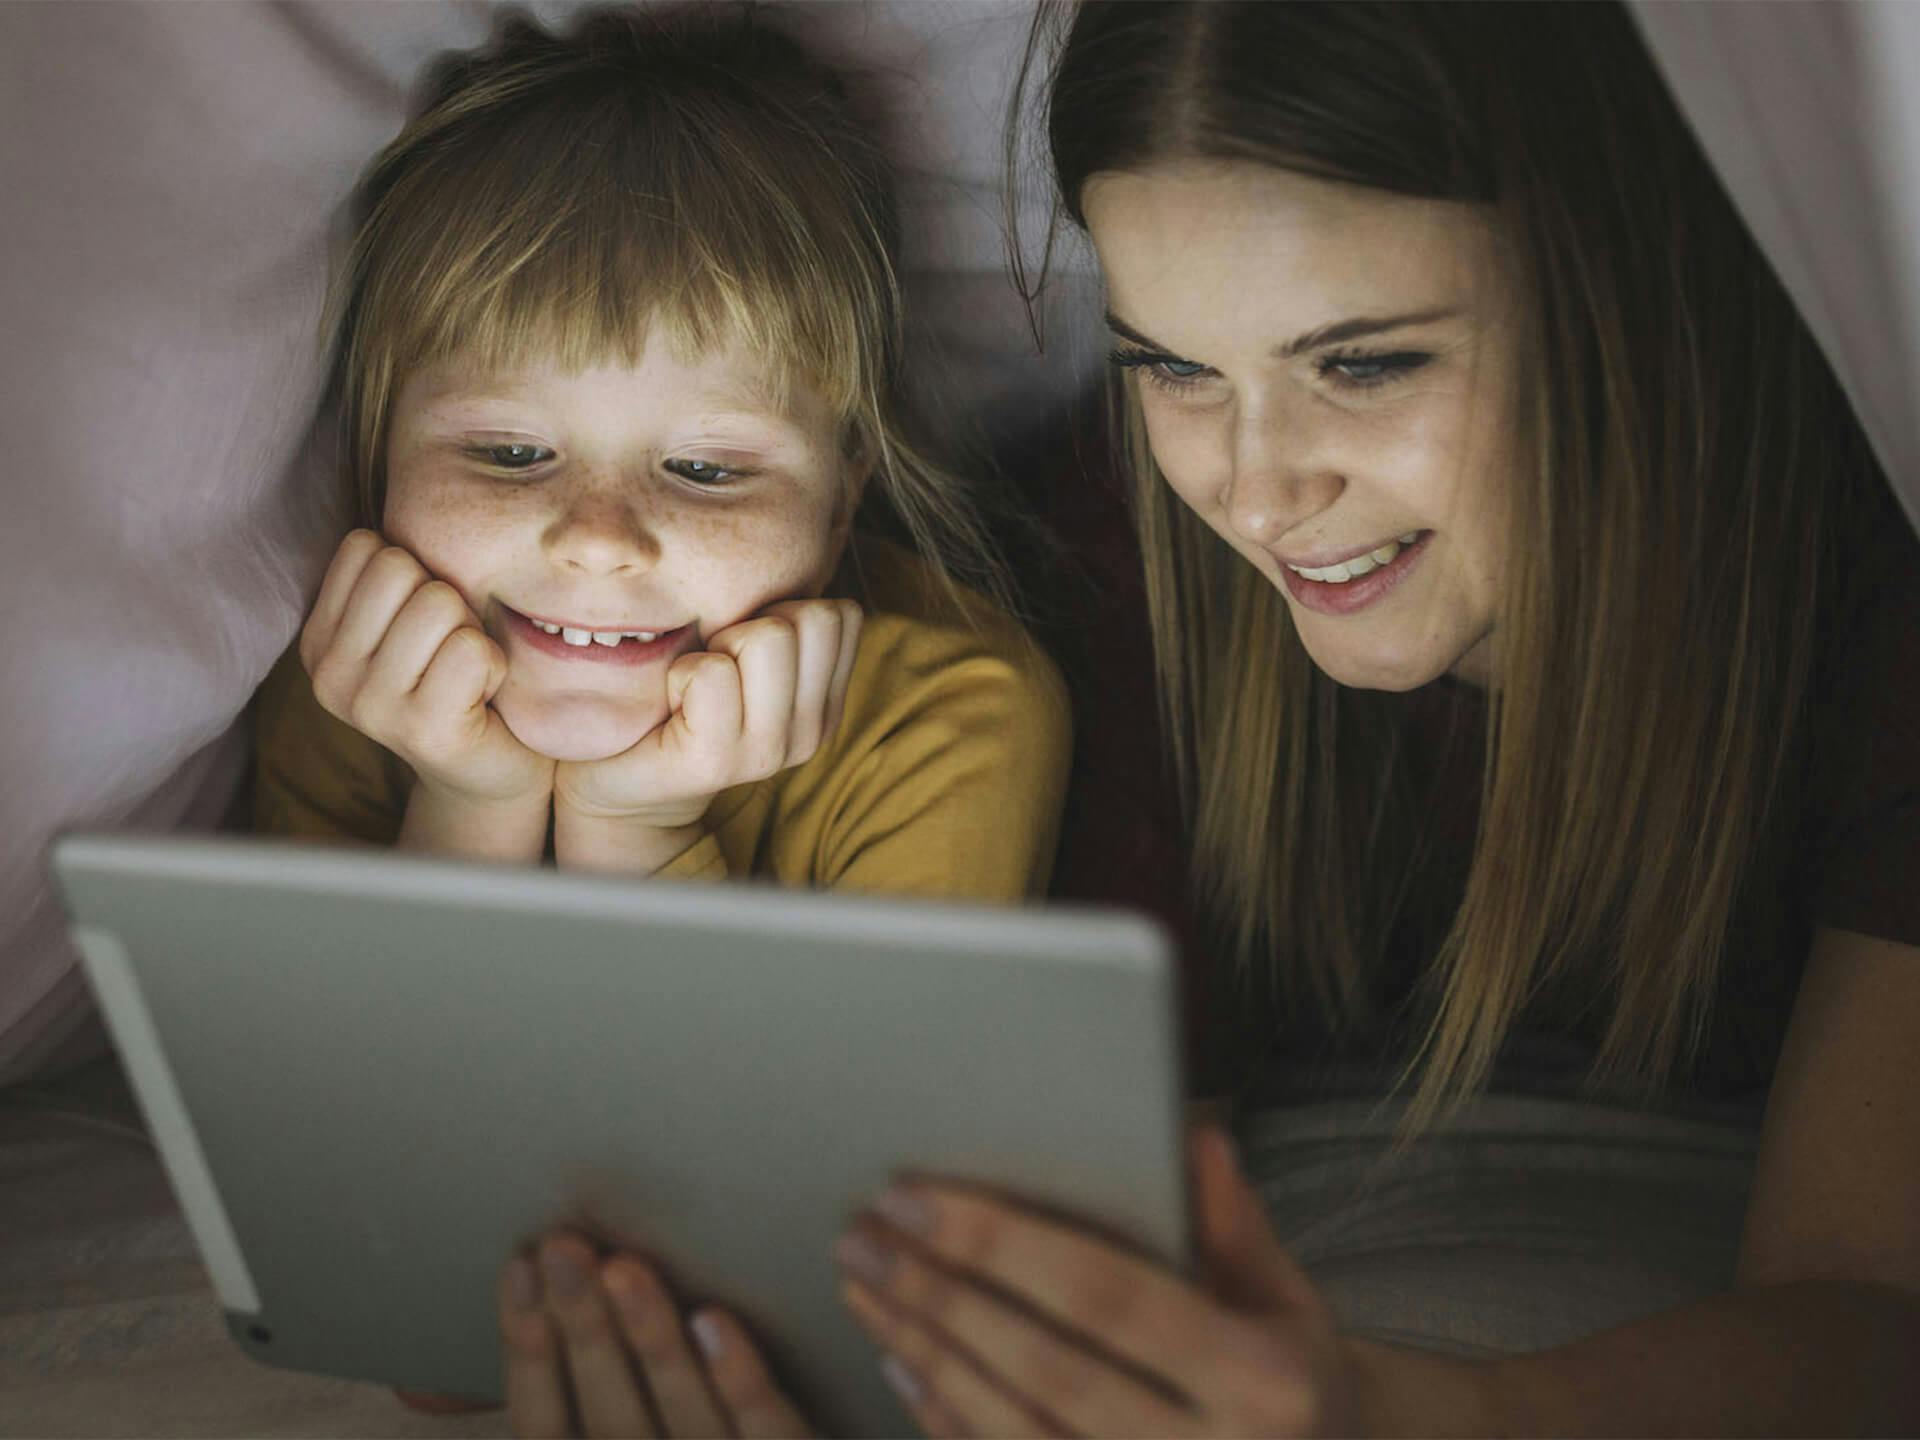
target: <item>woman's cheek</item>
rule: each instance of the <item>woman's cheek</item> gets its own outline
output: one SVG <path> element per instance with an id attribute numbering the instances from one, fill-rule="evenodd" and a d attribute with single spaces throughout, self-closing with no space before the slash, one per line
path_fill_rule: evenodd
<path id="1" fill-rule="evenodd" d="M 1230 453 L 1220 434 L 1222 426 L 1209 423 L 1207 416 L 1183 413 L 1174 401 L 1148 395 L 1143 384 L 1141 402 L 1149 449 L 1166 482 L 1186 504 L 1205 517 L 1213 510 L 1212 498 L 1224 489 L 1224 477 L 1230 470 Z"/>

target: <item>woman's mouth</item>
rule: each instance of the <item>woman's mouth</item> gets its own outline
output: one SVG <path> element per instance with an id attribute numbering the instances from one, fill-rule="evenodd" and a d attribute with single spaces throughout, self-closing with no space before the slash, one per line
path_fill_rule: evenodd
<path id="1" fill-rule="evenodd" d="M 509 635 L 538 653 L 574 662 L 625 665 L 641 665 L 678 651 L 691 626 L 683 625 L 667 630 L 595 630 L 529 617 L 502 605 Z"/>
<path id="2" fill-rule="evenodd" d="M 1395 588 L 1418 563 L 1434 532 L 1416 530 L 1345 561 L 1322 567 L 1301 567 L 1284 563 L 1282 573 L 1288 592 L 1304 607 L 1329 615 L 1348 615 L 1370 606 Z"/>

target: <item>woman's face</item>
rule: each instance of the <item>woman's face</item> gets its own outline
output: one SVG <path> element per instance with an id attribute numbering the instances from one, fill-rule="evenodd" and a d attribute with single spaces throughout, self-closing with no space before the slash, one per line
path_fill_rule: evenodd
<path id="1" fill-rule="evenodd" d="M 1115 361 L 1133 375 L 1153 454 L 1177 495 L 1284 594 L 1307 652 L 1329 676 L 1351 687 L 1405 691 L 1450 672 L 1483 684 L 1493 672 L 1509 490 L 1515 473 L 1516 321 L 1488 220 L 1476 207 L 1335 184 L 1249 163 L 1184 162 L 1142 172 L 1099 174 L 1083 188 L 1083 209 L 1106 277 Z"/>
<path id="2" fill-rule="evenodd" d="M 550 363 L 502 373 L 452 361 L 413 373 L 399 389 L 391 414 L 384 530 L 437 577 L 455 586 L 508 657 L 508 674 L 492 704 L 515 735 L 534 751 L 562 760 L 598 760 L 630 747 L 668 715 L 667 670 L 678 655 L 703 648 L 709 636 L 778 600 L 818 595 L 836 566 L 859 483 L 840 445 L 840 428 L 823 403 L 797 385 L 783 404 L 764 364 L 735 345 L 688 363 L 653 336 L 641 361 L 570 372 Z"/>

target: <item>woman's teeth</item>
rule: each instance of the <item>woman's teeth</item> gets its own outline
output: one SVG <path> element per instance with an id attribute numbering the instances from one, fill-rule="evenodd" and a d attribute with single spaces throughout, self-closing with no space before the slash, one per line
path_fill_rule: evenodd
<path id="1" fill-rule="evenodd" d="M 661 632 L 634 631 L 630 632 L 592 631 L 570 627 L 564 627 L 533 620 L 532 624 L 546 633 L 560 636 L 567 644 L 582 647 L 595 643 L 607 646 L 616 646 L 624 639 L 635 639 L 644 643 L 656 640 Z"/>
<path id="2" fill-rule="evenodd" d="M 1318 568 L 1293 565 L 1287 566 L 1308 580 L 1339 584 L 1369 573 L 1392 562 L 1404 547 L 1418 539 L 1419 531 L 1407 533 L 1368 553 L 1331 566 Z"/>

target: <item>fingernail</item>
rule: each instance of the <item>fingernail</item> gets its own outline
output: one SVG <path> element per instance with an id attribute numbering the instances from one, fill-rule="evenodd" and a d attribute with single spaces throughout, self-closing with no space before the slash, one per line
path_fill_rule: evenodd
<path id="1" fill-rule="evenodd" d="M 896 1186 L 886 1189 L 874 1202 L 874 1209 L 893 1225 L 909 1234 L 926 1235 L 931 1227 L 931 1215 L 927 1205 L 923 1200 L 905 1189 Z"/>
<path id="2" fill-rule="evenodd" d="M 841 1266 L 867 1281 L 878 1284 L 885 1281 L 889 1267 L 889 1258 L 869 1236 L 858 1230 L 849 1230 L 839 1235 L 834 1248 L 835 1258 Z"/>
<path id="3" fill-rule="evenodd" d="M 507 1275 L 507 1294 L 509 1303 L 512 1308 L 523 1311 L 535 1308 L 539 1301 L 539 1279 L 532 1263 L 525 1256 L 517 1256 L 509 1263 Z"/>
<path id="4" fill-rule="evenodd" d="M 711 1363 L 719 1360 L 724 1350 L 723 1334 L 717 1320 L 710 1312 L 703 1311 L 692 1316 L 690 1328 L 705 1359 Z"/>
<path id="5" fill-rule="evenodd" d="M 558 1297 L 564 1299 L 576 1298 L 585 1292 L 589 1283 L 587 1274 L 566 1251 L 549 1248 L 542 1251 L 541 1266 L 547 1287 Z"/>
<path id="6" fill-rule="evenodd" d="M 910 1406 L 917 1406 L 925 1398 L 924 1384 L 898 1358 L 889 1353 L 883 1357 L 880 1368 L 886 1381 L 904 1403 Z"/>

